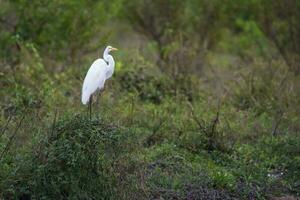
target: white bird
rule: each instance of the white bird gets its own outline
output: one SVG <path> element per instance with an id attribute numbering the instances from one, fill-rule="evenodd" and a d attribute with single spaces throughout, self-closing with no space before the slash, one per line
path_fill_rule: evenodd
<path id="1" fill-rule="evenodd" d="M 107 46 L 104 51 L 103 55 L 103 59 L 99 58 L 95 60 L 89 69 L 85 77 L 82 88 L 82 102 L 85 106 L 89 101 L 90 109 L 90 116 L 91 114 L 91 110 L 92 96 L 97 90 L 101 90 L 104 86 L 106 80 L 110 78 L 114 72 L 115 62 L 113 58 L 109 53 L 112 51 L 119 50 L 111 46 Z"/>

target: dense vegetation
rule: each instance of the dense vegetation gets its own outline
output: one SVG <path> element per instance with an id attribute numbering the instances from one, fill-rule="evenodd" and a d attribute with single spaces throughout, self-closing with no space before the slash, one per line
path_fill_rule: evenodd
<path id="1" fill-rule="evenodd" d="M 244 0 L 232 1 L 210 0 L 118 0 L 104 1 L 82 0 L 42 0 L 0 0 L 0 97 L 1 101 L 0 126 L 0 199 L 270 199 L 288 196 L 292 199 L 300 197 L 300 0 Z M 93 117 L 89 119 L 87 107 L 80 103 L 82 81 L 92 61 L 101 55 L 105 45 L 111 45 L 121 49 L 113 54 L 116 61 L 115 75 L 106 84 L 105 89 L 99 97 L 99 103 L 93 105 Z"/>

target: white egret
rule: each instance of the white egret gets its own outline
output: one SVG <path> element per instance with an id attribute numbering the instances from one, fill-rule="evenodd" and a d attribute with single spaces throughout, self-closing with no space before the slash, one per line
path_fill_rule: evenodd
<path id="1" fill-rule="evenodd" d="M 109 53 L 112 51 L 119 50 L 111 46 L 107 46 L 104 51 L 103 55 L 103 59 L 99 58 L 95 60 L 89 69 L 84 80 L 82 88 L 82 102 L 85 106 L 89 101 L 90 119 L 91 117 L 91 111 L 92 97 L 94 93 L 98 90 L 100 91 L 104 87 L 105 81 L 111 77 L 114 71 L 115 63 L 114 59 L 113 58 Z"/>

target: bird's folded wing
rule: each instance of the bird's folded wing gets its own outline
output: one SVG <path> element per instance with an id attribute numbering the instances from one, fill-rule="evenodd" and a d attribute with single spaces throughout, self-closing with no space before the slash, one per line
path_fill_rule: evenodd
<path id="1" fill-rule="evenodd" d="M 85 99 L 90 98 L 90 95 L 94 93 L 98 88 L 101 89 L 103 88 L 105 81 L 106 74 L 107 68 L 106 64 L 107 65 L 103 59 L 97 59 L 91 66 L 87 73 L 86 77 L 85 77 L 82 89 L 82 98 L 85 97 Z"/>

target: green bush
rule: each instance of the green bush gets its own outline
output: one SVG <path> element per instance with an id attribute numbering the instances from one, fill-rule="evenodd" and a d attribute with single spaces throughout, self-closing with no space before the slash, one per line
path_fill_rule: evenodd
<path id="1" fill-rule="evenodd" d="M 113 169 L 113 164 L 118 156 L 124 153 L 127 153 L 128 149 L 124 143 L 124 137 L 130 138 L 126 131 L 113 125 L 106 125 L 100 120 L 93 119 L 92 121 L 84 117 L 78 116 L 74 118 L 62 120 L 60 120 L 55 127 L 48 133 L 43 134 L 36 144 L 32 148 L 31 152 L 25 154 L 23 158 L 16 163 L 17 174 L 15 175 L 20 177 L 18 181 L 8 182 L 5 184 L 11 184 L 10 189 L 4 192 L 4 197 L 10 197 L 11 195 L 16 197 L 29 196 L 32 198 L 46 199 L 61 198 L 92 199 L 96 198 L 107 199 L 112 199 L 117 198 L 116 183 L 116 175 Z"/>

